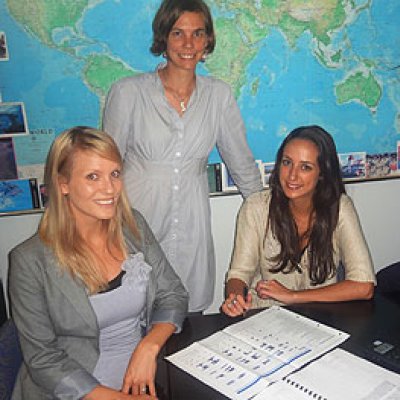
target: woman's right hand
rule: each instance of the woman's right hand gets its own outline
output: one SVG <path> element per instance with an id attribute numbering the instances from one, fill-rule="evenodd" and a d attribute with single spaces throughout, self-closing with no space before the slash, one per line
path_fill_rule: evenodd
<path id="1" fill-rule="evenodd" d="M 97 386 L 89 393 L 82 399 L 87 400 L 157 400 L 157 397 L 145 394 L 143 395 L 135 395 L 125 394 L 119 391 L 103 386 Z"/>
<path id="2" fill-rule="evenodd" d="M 246 298 L 240 294 L 238 295 L 231 293 L 225 300 L 221 308 L 223 312 L 227 315 L 231 317 L 236 317 L 245 314 L 245 312 L 251 308 L 252 298 L 251 294 L 248 293 Z"/>
<path id="3" fill-rule="evenodd" d="M 221 307 L 221 310 L 227 315 L 231 317 L 236 317 L 240 315 L 244 315 L 246 311 L 251 308 L 252 301 L 252 297 L 245 282 L 237 278 L 233 278 L 228 280 L 226 287 L 226 298 Z"/>

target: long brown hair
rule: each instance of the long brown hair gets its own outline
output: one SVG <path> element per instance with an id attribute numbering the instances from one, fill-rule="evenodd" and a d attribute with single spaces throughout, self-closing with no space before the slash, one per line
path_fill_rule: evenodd
<path id="1" fill-rule="evenodd" d="M 277 272 L 289 273 L 294 271 L 300 260 L 302 251 L 296 225 L 289 206 L 289 202 L 283 191 L 279 178 L 284 149 L 289 142 L 295 139 L 308 140 L 315 144 L 318 149 L 318 163 L 320 170 L 320 176 L 312 200 L 313 211 L 315 216 L 310 232 L 308 248 L 310 263 L 309 273 L 311 282 L 315 284 L 323 283 L 328 277 L 333 276 L 336 271 L 333 259 L 333 252 L 332 237 L 338 221 L 340 201 L 341 195 L 346 192 L 341 176 L 341 171 L 334 141 L 330 134 L 318 126 L 304 126 L 293 130 L 285 139 L 278 150 L 274 169 L 270 178 L 271 199 L 270 203 L 267 230 L 270 229 L 281 245 L 280 253 L 272 259 L 278 265 L 270 271 Z"/>
<path id="2" fill-rule="evenodd" d="M 92 251 L 76 229 L 75 221 L 69 205 L 68 198 L 61 193 L 59 182 L 60 178 L 69 180 L 74 154 L 79 150 L 92 152 L 102 157 L 116 162 L 122 166 L 122 160 L 116 144 L 110 136 L 105 132 L 88 127 L 82 127 L 78 126 L 67 130 L 60 134 L 53 143 L 47 157 L 45 172 L 45 183 L 48 194 L 48 203 L 39 226 L 39 234 L 42 241 L 52 249 L 61 268 L 69 272 L 73 277 L 81 279 L 85 284 L 91 294 L 104 288 L 107 282 Z M 122 190 L 117 206 L 117 212 L 112 219 L 103 221 L 107 232 L 107 245 L 109 249 L 113 246 L 126 257 L 127 252 L 122 229 L 128 229 L 138 238 L 138 231 L 124 190 Z"/>

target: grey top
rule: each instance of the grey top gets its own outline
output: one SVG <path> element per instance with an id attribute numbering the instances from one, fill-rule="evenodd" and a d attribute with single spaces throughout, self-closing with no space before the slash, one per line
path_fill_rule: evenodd
<path id="1" fill-rule="evenodd" d="M 76 400 L 88 393 L 99 383 L 92 373 L 99 357 L 99 329 L 96 316 L 90 303 L 84 284 L 78 280 L 74 280 L 70 274 L 61 271 L 51 249 L 44 245 L 37 234 L 12 250 L 10 254 L 9 287 L 12 315 L 17 327 L 24 360 L 18 375 L 13 394 L 12 400 L 40 400 L 49 399 Z M 129 253 L 143 253 L 145 261 L 152 267 L 146 294 L 146 313 L 143 329 L 149 329 L 153 323 L 168 322 L 175 324 L 179 333 L 187 311 L 188 296 L 180 280 L 171 267 L 142 215 L 134 209 L 134 214 L 141 238 L 136 238 L 129 234 L 124 235 Z"/>
<path id="2" fill-rule="evenodd" d="M 195 89 L 190 99 L 185 114 L 181 117 L 166 99 L 159 75 L 155 72 L 122 79 L 114 84 L 107 98 L 103 121 L 103 129 L 115 138 L 123 158 L 126 188 L 132 205 L 144 214 L 172 265 L 190 294 L 189 311 L 202 311 L 211 304 L 214 290 L 215 268 L 214 250 L 211 234 L 209 195 L 206 167 L 209 154 L 216 145 L 234 180 L 244 197 L 262 189 L 260 175 L 246 140 L 245 129 L 237 104 L 228 85 L 211 77 L 197 76 Z"/>
<path id="3" fill-rule="evenodd" d="M 323 283 L 319 285 L 312 285 L 308 273 L 309 261 L 308 251 L 304 252 L 300 262 L 302 272 L 282 273 L 273 273 L 268 271 L 276 265 L 269 259 L 280 252 L 280 244 L 269 228 L 266 235 L 266 230 L 269 213 L 270 191 L 266 190 L 263 192 L 254 194 L 244 202 L 239 212 L 236 233 L 234 249 L 230 268 L 227 274 L 226 280 L 234 278 L 240 279 L 252 288 L 253 308 L 266 307 L 278 303 L 272 299 L 260 299 L 254 289 L 257 282 L 261 279 L 275 279 L 291 290 L 301 290 L 321 287 L 337 282 L 336 276 L 329 278 Z M 366 242 L 356 210 L 350 197 L 344 194 L 340 198 L 339 220 L 333 234 L 332 242 L 334 252 L 333 257 L 336 268 L 342 263 L 345 270 L 345 279 L 362 282 L 376 282 L 371 256 Z"/>
<path id="4" fill-rule="evenodd" d="M 94 370 L 93 375 L 101 384 L 118 390 L 122 388 L 123 380 L 131 355 L 142 337 L 141 323 L 145 315 L 146 293 L 151 268 L 144 260 L 143 253 L 137 253 L 128 257 L 123 263 L 121 267 L 124 272 L 120 286 L 108 291 L 95 294 L 89 297 L 92 306 L 96 315 L 100 331 L 99 340 L 100 355 Z"/>

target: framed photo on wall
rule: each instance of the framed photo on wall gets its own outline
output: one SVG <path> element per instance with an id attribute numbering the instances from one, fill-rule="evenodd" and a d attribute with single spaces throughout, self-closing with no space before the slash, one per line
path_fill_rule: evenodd
<path id="1" fill-rule="evenodd" d="M 3 102 L 0 105 L 0 138 L 5 137 L 16 136 L 21 135 L 25 135 L 29 134 L 28 126 L 26 116 L 24 105 L 22 102 L 11 102 L 7 103 Z"/>
<path id="2" fill-rule="evenodd" d="M 5 213 L 36 209 L 40 207 L 37 183 L 37 179 L 34 178 L 30 179 L 9 180 L 0 181 L 0 213 Z"/>
<path id="3" fill-rule="evenodd" d="M 343 179 L 358 179 L 366 177 L 366 152 L 354 152 L 352 153 L 348 153 L 338 154 L 339 160 L 341 166 L 342 174 Z"/>

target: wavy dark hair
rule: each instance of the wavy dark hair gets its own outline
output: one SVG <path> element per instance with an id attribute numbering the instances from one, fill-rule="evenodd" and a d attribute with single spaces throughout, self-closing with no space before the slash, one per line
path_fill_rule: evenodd
<path id="1" fill-rule="evenodd" d="M 205 26 L 205 32 L 207 36 L 207 44 L 205 50 L 205 54 L 210 54 L 213 52 L 215 45 L 215 35 L 212 17 L 209 8 L 203 0 L 163 0 L 155 16 L 152 24 L 153 36 L 153 41 L 150 50 L 152 54 L 158 56 L 164 53 L 167 48 L 167 40 L 172 28 L 180 16 L 185 12 L 193 12 L 200 13 L 204 16 Z"/>
<path id="2" fill-rule="evenodd" d="M 271 197 L 267 227 L 277 239 L 281 246 L 280 253 L 271 259 L 276 263 L 276 267 L 272 268 L 270 272 L 278 272 L 289 273 L 294 271 L 302 255 L 301 242 L 294 219 L 289 206 L 289 202 L 283 191 L 279 178 L 284 149 L 289 142 L 295 139 L 308 140 L 315 144 L 318 149 L 318 155 L 317 159 L 320 170 L 320 176 L 312 200 L 315 217 L 309 233 L 308 249 L 310 262 L 309 276 L 312 284 L 321 284 L 336 273 L 333 257 L 332 237 L 338 221 L 340 199 L 345 190 L 341 175 L 341 170 L 334 141 L 331 135 L 319 126 L 304 126 L 295 129 L 285 138 L 277 153 L 274 169 L 270 178 Z"/>

